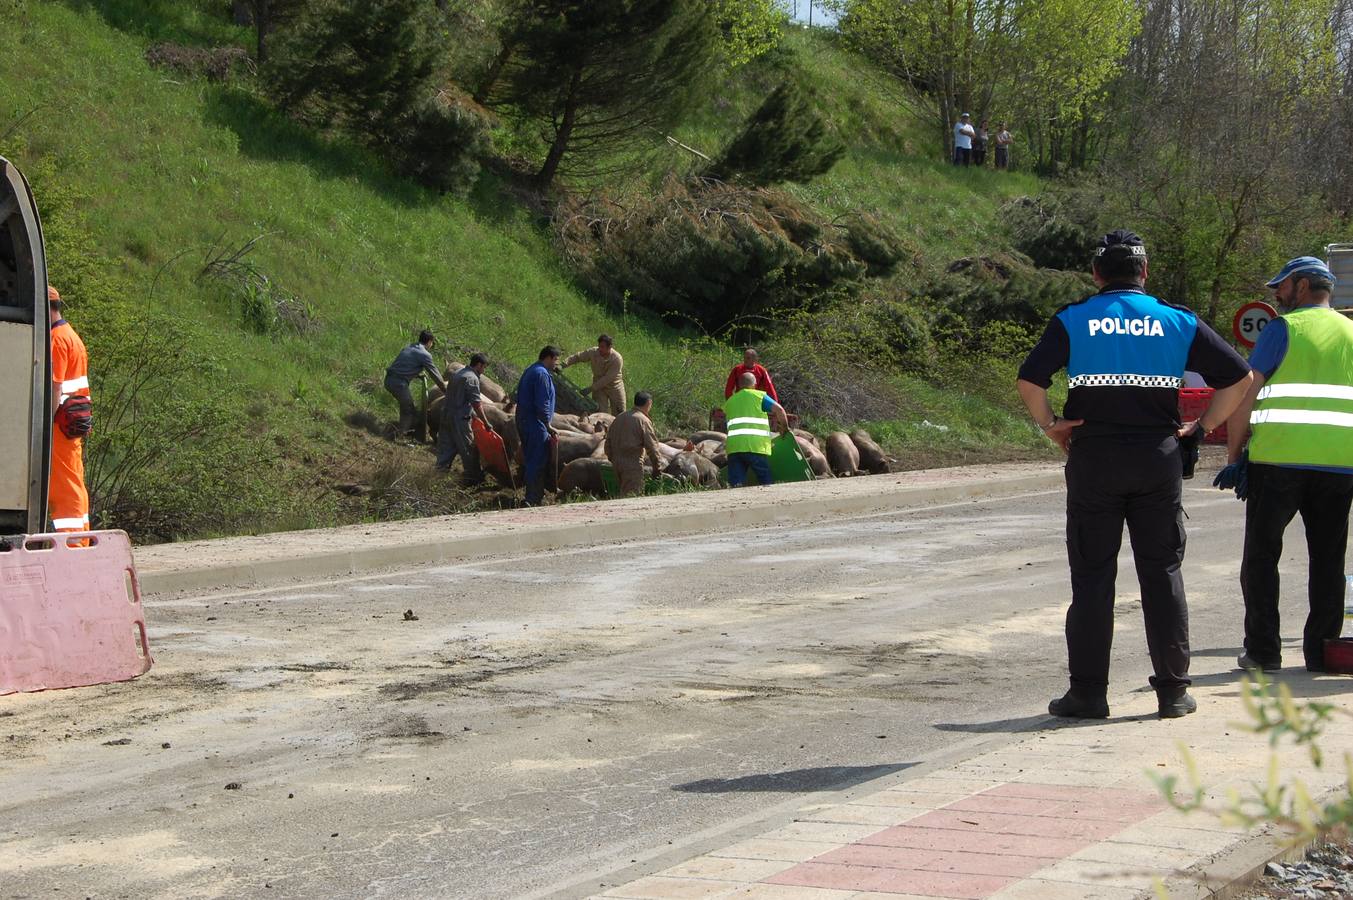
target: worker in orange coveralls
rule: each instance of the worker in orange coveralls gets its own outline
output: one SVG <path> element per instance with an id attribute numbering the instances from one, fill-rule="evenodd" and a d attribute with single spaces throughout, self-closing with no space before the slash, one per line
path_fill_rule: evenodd
<path id="1" fill-rule="evenodd" d="M 84 482 L 83 439 L 90 429 L 91 414 L 87 351 L 82 339 L 62 315 L 63 304 L 59 292 L 49 285 L 48 295 L 51 324 L 51 353 L 52 389 L 55 406 L 48 505 L 54 531 L 87 531 L 90 526 L 88 493 Z"/>

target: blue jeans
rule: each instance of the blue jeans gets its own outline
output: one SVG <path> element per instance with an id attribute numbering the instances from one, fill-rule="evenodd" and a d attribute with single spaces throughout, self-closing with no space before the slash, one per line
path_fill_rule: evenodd
<path id="1" fill-rule="evenodd" d="M 754 473 L 759 483 L 763 485 L 769 485 L 773 483 L 773 479 L 770 466 L 770 457 L 765 454 L 743 452 L 730 454 L 727 460 L 728 480 L 730 487 L 737 487 L 745 485 L 747 480 L 747 473 L 749 469 Z"/>
<path id="2" fill-rule="evenodd" d="M 544 499 L 546 472 L 551 457 L 550 434 L 546 425 L 534 419 L 518 417 L 516 421 L 522 445 L 525 473 L 525 502 L 529 505 L 539 505 Z"/>

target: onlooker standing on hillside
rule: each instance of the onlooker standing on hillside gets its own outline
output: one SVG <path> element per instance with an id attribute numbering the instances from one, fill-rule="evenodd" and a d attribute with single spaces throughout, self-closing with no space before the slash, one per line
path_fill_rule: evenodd
<path id="1" fill-rule="evenodd" d="M 463 485 L 476 486 L 484 481 L 472 426 L 472 418 L 479 418 L 485 427 L 492 430 L 483 408 L 479 378 L 487 367 L 487 357 L 481 353 L 474 353 L 467 364 L 451 376 L 450 385 L 442 405 L 436 466 L 440 470 L 448 472 L 456 456 L 460 456 L 464 470 Z"/>
<path id="2" fill-rule="evenodd" d="M 768 394 L 772 400 L 779 402 L 778 394 L 767 369 L 759 363 L 759 353 L 753 348 L 749 347 L 745 349 L 743 362 L 732 369 L 726 381 L 725 392 L 726 399 L 732 396 L 738 387 L 740 377 L 745 373 L 749 373 L 754 376 L 754 388 Z"/>
<path id="3" fill-rule="evenodd" d="M 545 474 L 551 455 L 551 439 L 556 432 L 550 423 L 554 414 L 556 396 L 553 375 L 559 364 L 560 350 L 553 346 L 546 346 L 541 351 L 537 361 L 524 371 L 518 383 L 516 394 L 516 423 L 522 447 L 525 470 L 525 505 L 534 506 L 543 502 Z"/>
<path id="4" fill-rule="evenodd" d="M 1143 291 L 1148 272 L 1146 249 L 1137 235 L 1121 230 L 1104 235 L 1093 257 L 1092 274 L 1100 292 L 1057 312 L 1019 370 L 1018 390 L 1035 423 L 1067 453 L 1067 545 L 1072 597 L 1065 621 L 1070 685 L 1065 695 L 1050 702 L 1049 712 L 1060 717 L 1106 718 L 1109 712 L 1107 697 L 1118 557 L 1125 523 L 1131 538 L 1160 717 L 1174 718 L 1196 711 L 1196 702 L 1188 695 L 1190 655 L 1187 606 L 1181 570 L 1185 544 L 1182 510 L 1183 455 L 1180 440 L 1221 425 L 1244 396 L 1252 378 L 1244 359 L 1191 311 L 1161 301 Z M 1200 373 L 1218 390 L 1200 420 L 1180 425 L 1177 394 L 1186 368 Z M 1053 374 L 1065 367 L 1069 380 L 1064 419 L 1054 413 L 1047 394 Z"/>
<path id="5" fill-rule="evenodd" d="M 954 125 L 954 165 L 967 166 L 971 164 L 972 156 L 972 140 L 976 133 L 970 122 L 970 114 L 965 112 L 961 114 L 959 122 Z"/>
<path id="6" fill-rule="evenodd" d="M 983 120 L 980 124 L 973 142 L 972 162 L 974 166 L 980 167 L 984 166 L 989 136 L 986 120 Z"/>
<path id="7" fill-rule="evenodd" d="M 416 410 L 409 383 L 423 371 L 428 372 L 440 388 L 446 391 L 446 385 L 430 352 L 436 340 L 430 331 L 422 330 L 418 336 L 417 341 L 404 348 L 386 370 L 384 385 L 386 389 L 398 402 L 400 413 L 398 432 L 400 436 L 407 436 L 412 431 L 416 414 Z"/>
<path id="8" fill-rule="evenodd" d="M 1335 277 L 1324 261 L 1311 256 L 1293 259 L 1268 283 L 1284 313 L 1263 329 L 1249 359 L 1255 379 L 1240 405 L 1227 422 L 1229 465 L 1217 476 L 1216 486 L 1233 488 L 1247 504 L 1240 582 L 1245 605 L 1244 651 L 1237 663 L 1244 669 L 1271 671 L 1280 667 L 1279 570 L 1285 529 L 1298 512 L 1304 525 L 1308 555 L 1308 613 L 1302 647 L 1308 671 L 1324 671 L 1324 639 L 1340 637 L 1343 624 L 1344 564 L 1353 494 L 1353 322 L 1329 308 Z"/>
<path id="9" fill-rule="evenodd" d="M 622 496 L 631 496 L 643 493 L 644 483 L 643 461 L 646 454 L 656 477 L 661 471 L 662 465 L 656 433 L 651 422 L 653 396 L 644 390 L 636 394 L 634 409 L 619 415 L 606 431 L 605 454 L 615 470 Z"/>
<path id="10" fill-rule="evenodd" d="M 623 359 L 620 353 L 614 350 L 612 338 L 605 333 L 598 337 L 597 346 L 574 354 L 563 360 L 563 369 L 578 362 L 590 362 L 594 381 L 583 393 L 590 393 L 598 405 L 599 411 L 619 417 L 626 410 L 626 393 L 623 378 Z"/>
<path id="11" fill-rule="evenodd" d="M 1009 162 L 1010 146 L 1014 140 L 1007 128 L 1005 122 L 998 124 L 998 129 L 995 139 L 995 168 L 1005 170 L 1009 168 Z"/>

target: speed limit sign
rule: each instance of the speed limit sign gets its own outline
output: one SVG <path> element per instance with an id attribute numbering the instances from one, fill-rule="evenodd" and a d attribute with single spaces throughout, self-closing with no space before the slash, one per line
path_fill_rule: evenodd
<path id="1" fill-rule="evenodd" d="M 1246 347 L 1252 349 L 1255 345 L 1261 331 L 1277 315 L 1276 311 L 1270 304 L 1260 301 L 1246 303 L 1237 311 L 1233 320 L 1233 332 L 1236 339 Z"/>

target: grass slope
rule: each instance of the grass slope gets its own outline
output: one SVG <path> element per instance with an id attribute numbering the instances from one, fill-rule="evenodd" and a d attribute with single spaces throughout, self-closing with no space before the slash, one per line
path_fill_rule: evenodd
<path id="1" fill-rule="evenodd" d="M 448 344 L 478 348 L 520 367 L 547 341 L 578 350 L 605 329 L 626 355 L 628 387 L 656 391 L 660 414 L 690 420 L 720 397 L 721 377 L 736 355 L 705 340 L 695 341 L 643 315 L 611 313 L 579 292 L 560 268 L 541 225 L 491 176 L 466 200 L 436 196 L 391 176 L 366 153 L 298 129 L 241 88 L 182 78 L 151 69 L 142 56 L 151 39 L 248 45 L 248 34 L 218 19 L 217 4 L 94 2 L 49 3 L 21 0 L 0 7 L 0 150 L 29 172 L 48 219 L 51 280 L 79 285 L 81 270 L 101 269 L 115 280 L 123 310 L 153 309 L 185 323 L 180 358 L 249 419 L 240 428 L 279 447 L 281 465 L 267 476 L 320 492 L 288 512 L 266 510 L 232 528 L 257 530 L 377 515 L 368 507 L 327 497 L 325 481 L 348 475 L 359 481 L 406 451 L 377 443 L 341 421 L 355 410 L 390 417 L 393 406 L 377 385 L 383 367 L 418 328 L 430 325 Z M 978 251 L 996 231 L 995 208 L 1004 197 L 1033 189 L 1029 178 L 953 171 L 937 164 L 874 82 L 858 77 L 859 62 L 824 40 L 794 32 L 776 59 L 746 68 L 691 126 L 692 142 L 718 145 L 784 72 L 799 66 L 827 103 L 834 126 L 852 147 L 848 158 L 819 183 L 795 190 L 830 212 L 874 207 L 935 258 Z M 238 296 L 196 276 L 212 248 L 235 248 L 257 238 L 250 260 L 273 284 L 305 301 L 318 323 L 310 333 L 257 334 L 242 325 Z M 917 386 L 917 395 L 933 399 L 939 410 L 882 429 L 901 434 L 924 418 L 952 423 L 975 448 L 1036 447 L 1011 416 L 976 401 L 951 402 Z M 71 291 L 71 319 L 80 324 L 82 296 Z M 920 441 L 896 440 L 897 450 Z"/>

